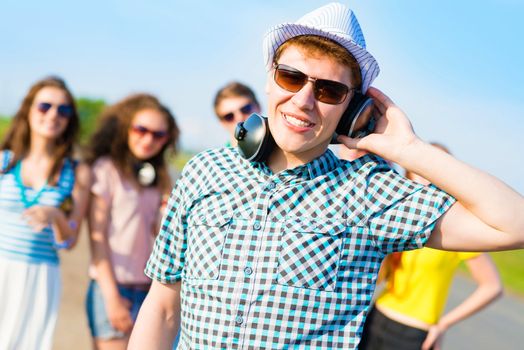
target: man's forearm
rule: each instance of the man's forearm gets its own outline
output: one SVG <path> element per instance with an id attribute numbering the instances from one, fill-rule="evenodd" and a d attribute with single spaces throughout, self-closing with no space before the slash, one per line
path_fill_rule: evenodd
<path id="1" fill-rule="evenodd" d="M 524 219 L 521 214 L 524 210 L 524 203 L 522 196 L 498 179 L 484 172 L 466 164 L 454 158 L 450 155 L 428 144 L 422 142 L 418 142 L 407 148 L 405 153 L 400 158 L 398 163 L 405 168 L 422 176 L 438 187 L 452 195 L 466 208 L 486 224 L 503 232 L 524 234 Z"/>
<path id="2" fill-rule="evenodd" d="M 170 350 L 175 337 L 179 330 L 180 320 L 180 282 L 176 284 L 167 286 L 154 281 L 151 289 L 141 308 L 136 322 L 131 335 L 128 350 L 139 350 L 143 349 L 162 350 Z"/>

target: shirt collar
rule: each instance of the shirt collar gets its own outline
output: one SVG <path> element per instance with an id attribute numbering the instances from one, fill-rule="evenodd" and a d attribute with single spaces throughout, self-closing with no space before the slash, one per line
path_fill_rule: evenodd
<path id="1" fill-rule="evenodd" d="M 339 160 L 333 153 L 330 149 L 327 149 L 325 153 L 319 157 L 308 163 L 303 166 L 307 167 L 310 179 L 320 176 L 332 171 L 339 166 Z"/>
<path id="2" fill-rule="evenodd" d="M 329 148 L 326 152 L 319 157 L 306 164 L 298 166 L 294 168 L 284 170 L 277 175 L 279 177 L 284 177 L 293 176 L 308 180 L 327 173 L 339 166 L 339 160 Z M 251 164 L 260 171 L 269 176 L 273 175 L 271 170 L 265 162 L 252 162 Z"/>

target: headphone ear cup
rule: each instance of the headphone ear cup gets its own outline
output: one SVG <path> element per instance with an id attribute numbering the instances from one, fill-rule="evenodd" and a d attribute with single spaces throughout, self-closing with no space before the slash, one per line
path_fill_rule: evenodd
<path id="1" fill-rule="evenodd" d="M 135 172 L 135 176 L 139 184 L 146 187 L 155 185 L 157 180 L 156 171 L 153 165 L 149 162 L 137 162 L 132 166 Z"/>
<path id="2" fill-rule="evenodd" d="M 333 138 L 331 143 L 340 143 L 336 140 L 336 136 L 341 135 L 352 137 L 364 137 L 373 131 L 375 125 L 373 109 L 374 109 L 373 99 L 358 92 L 356 92 L 352 98 L 346 110 L 343 114 L 336 129 L 336 134 Z"/>
<path id="3" fill-rule="evenodd" d="M 275 143 L 270 131 L 267 118 L 254 113 L 249 118 L 237 125 L 235 132 L 239 154 L 244 158 L 250 161 L 264 161 L 268 157 L 272 150 Z"/>
<path id="4" fill-rule="evenodd" d="M 275 143 L 270 131 L 267 117 L 261 117 L 265 130 L 264 136 L 257 151 L 250 160 L 252 161 L 261 162 L 266 160 L 270 154 L 274 147 Z"/>

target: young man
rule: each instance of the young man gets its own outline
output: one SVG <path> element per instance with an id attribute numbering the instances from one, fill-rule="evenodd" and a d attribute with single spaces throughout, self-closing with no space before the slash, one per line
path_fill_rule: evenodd
<path id="1" fill-rule="evenodd" d="M 215 113 L 218 118 L 221 125 L 230 135 L 230 141 L 226 144 L 229 146 L 236 146 L 237 142 L 234 136 L 235 128 L 238 123 L 244 121 L 253 113 L 260 113 L 260 105 L 252 89 L 242 83 L 233 81 L 219 89 L 214 99 L 214 109 Z"/>
<path id="2" fill-rule="evenodd" d="M 381 262 L 388 253 L 427 246 L 455 250 L 491 250 L 524 247 L 524 199 L 497 179 L 470 167 L 422 141 L 414 134 L 408 119 L 383 93 L 369 86 L 378 72 L 378 65 L 367 51 L 357 20 L 349 9 L 339 4 L 330 4 L 310 13 L 294 24 L 283 24 L 272 29 L 264 39 L 269 70 L 267 85 L 269 126 L 276 145 L 265 162 L 247 162 L 232 148 L 204 152 L 189 162 L 173 192 L 164 222 L 146 272 L 153 280 L 153 285 L 141 310 L 131 338 L 131 349 L 167 349 L 181 323 L 180 349 L 265 349 L 298 348 L 353 349 L 357 347 Z M 372 152 L 352 162 L 338 159 L 327 148 L 339 120 L 357 89 L 374 98 L 379 115 L 374 133 L 361 139 L 339 138 L 347 147 Z M 423 176 L 442 189 L 418 185 L 396 174 L 382 158 L 387 159 Z"/>

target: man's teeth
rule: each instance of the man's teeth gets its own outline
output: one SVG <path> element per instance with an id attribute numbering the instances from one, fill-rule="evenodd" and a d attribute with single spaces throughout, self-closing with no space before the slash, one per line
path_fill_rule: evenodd
<path id="1" fill-rule="evenodd" d="M 292 116 L 286 115 L 284 113 L 284 119 L 285 117 L 286 121 L 293 125 L 300 127 L 310 127 L 314 125 L 315 124 L 305 121 L 301 120 Z"/>

